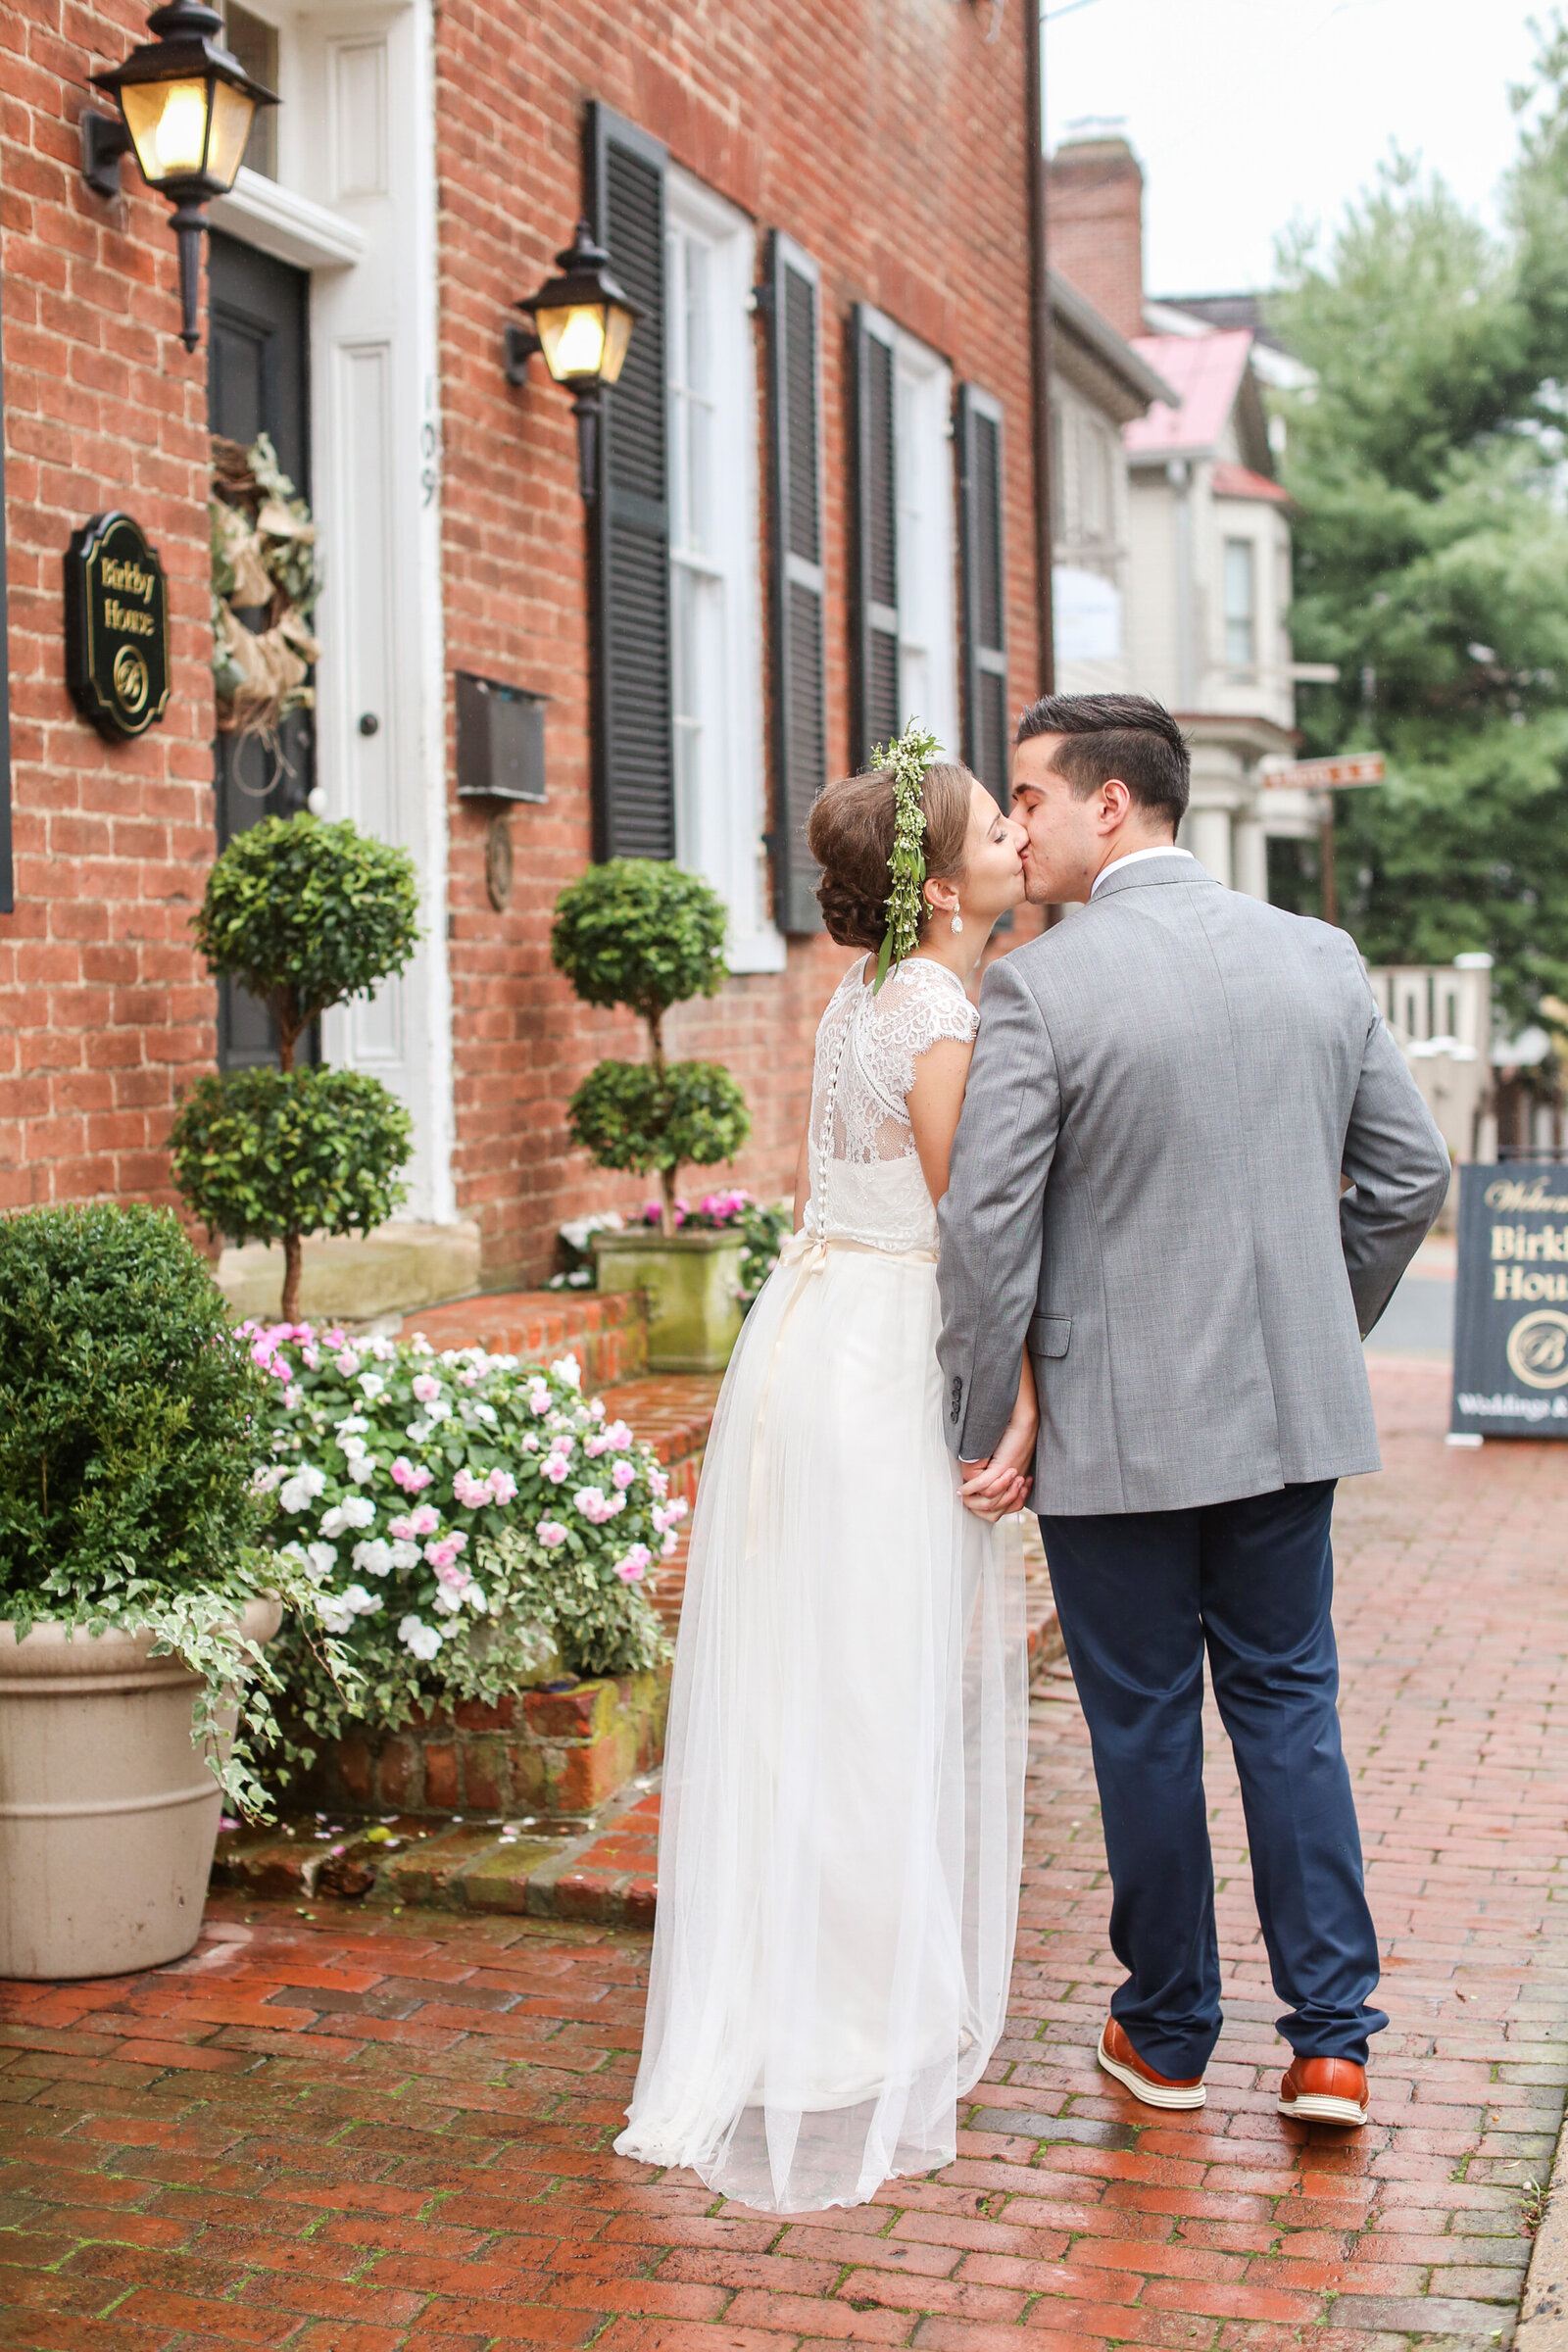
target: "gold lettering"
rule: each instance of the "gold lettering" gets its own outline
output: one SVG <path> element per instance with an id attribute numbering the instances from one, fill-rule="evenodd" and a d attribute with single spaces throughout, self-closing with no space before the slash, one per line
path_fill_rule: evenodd
<path id="1" fill-rule="evenodd" d="M 130 593 L 146 601 L 150 600 L 154 586 L 154 576 L 135 564 L 105 558 L 102 563 L 101 573 L 103 584 L 107 589 Z"/>

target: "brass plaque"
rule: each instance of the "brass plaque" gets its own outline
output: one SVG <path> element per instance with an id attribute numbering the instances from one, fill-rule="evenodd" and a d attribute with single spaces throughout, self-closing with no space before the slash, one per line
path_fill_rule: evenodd
<path id="1" fill-rule="evenodd" d="M 107 736 L 118 739 L 138 736 L 164 715 L 170 693 L 170 629 L 167 583 L 161 561 L 137 522 L 126 514 L 112 512 L 97 515 L 74 533 L 65 560 L 67 683 L 79 711 Z"/>

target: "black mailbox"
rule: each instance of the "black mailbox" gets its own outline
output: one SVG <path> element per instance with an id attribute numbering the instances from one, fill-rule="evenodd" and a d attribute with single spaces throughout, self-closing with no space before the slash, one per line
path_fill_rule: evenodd
<path id="1" fill-rule="evenodd" d="M 457 777 L 459 797 L 540 803 L 546 800 L 544 733 L 546 697 L 464 672 L 456 676 Z"/>

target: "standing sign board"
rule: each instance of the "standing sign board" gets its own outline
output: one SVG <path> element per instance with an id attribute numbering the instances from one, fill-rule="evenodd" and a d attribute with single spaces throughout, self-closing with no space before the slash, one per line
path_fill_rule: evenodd
<path id="1" fill-rule="evenodd" d="M 1568 1438 L 1568 1164 L 1516 1162 L 1499 1165 L 1465 1165 L 1461 1170 L 1452 1433 L 1474 1437 L 1530 1435 Z"/>

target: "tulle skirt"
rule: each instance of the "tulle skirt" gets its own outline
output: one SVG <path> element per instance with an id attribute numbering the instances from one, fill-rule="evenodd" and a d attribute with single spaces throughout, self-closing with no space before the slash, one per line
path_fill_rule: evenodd
<path id="1" fill-rule="evenodd" d="M 853 1246 L 830 1246 L 814 1262 L 781 1262 L 748 1317 L 721 1394 L 702 1474 L 676 1656 L 663 1786 L 657 1920 L 643 2057 L 618 2152 L 660 2165 L 690 2167 L 715 2190 L 764 2210 L 797 2211 L 867 2200 L 886 2178 L 934 2170 L 955 2159 L 956 2103 L 982 2075 L 1004 2024 L 1016 1922 L 1027 1715 L 1027 1647 L 1017 1523 L 992 1529 L 963 1510 L 943 1438 L 935 1268 Z"/>

